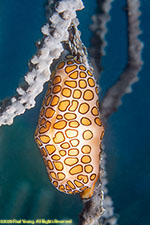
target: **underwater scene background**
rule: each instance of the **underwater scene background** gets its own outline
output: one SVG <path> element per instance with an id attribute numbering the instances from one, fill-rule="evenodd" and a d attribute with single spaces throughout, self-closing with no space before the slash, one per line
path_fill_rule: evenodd
<path id="1" fill-rule="evenodd" d="M 132 88 L 132 93 L 125 95 L 122 100 L 122 104 L 117 111 L 109 119 L 104 139 L 105 151 L 107 155 L 107 165 L 109 194 L 114 202 L 114 210 L 119 219 L 117 224 L 124 225 L 149 225 L 150 195 L 150 132 L 149 133 L 150 119 L 149 113 L 150 107 L 150 97 L 149 92 L 150 78 L 149 74 L 150 34 L 149 24 L 150 18 L 149 14 L 150 2 L 147 0 L 141 2 L 141 28 L 143 32 L 140 37 L 144 44 L 143 57 L 144 65 L 139 75 L 140 80 Z M 46 83 L 44 92 L 37 97 L 37 103 L 35 108 L 25 112 L 25 114 L 15 118 L 13 125 L 9 126 L 2 126 L 0 129 L 0 219 L 37 219 L 41 218 L 50 219 L 72 219 L 74 224 L 78 224 L 78 216 L 82 209 L 82 204 L 79 196 L 66 195 L 58 191 L 51 185 L 40 153 L 34 141 L 34 133 L 38 118 L 42 100 L 47 86 Z M 46 23 L 45 8 L 46 0 L 24 0 L 20 1 L 14 0 L 0 0 L 0 74 L 1 78 L 0 87 L 0 99 L 15 95 L 15 91 L 28 69 L 28 62 L 36 51 L 35 42 L 42 37 L 40 30 L 41 26 Z M 111 20 L 108 24 L 108 32 L 106 38 L 108 44 L 106 48 L 106 54 L 103 58 L 102 63 L 103 70 L 101 78 L 98 82 L 101 88 L 100 93 L 100 99 L 101 101 L 107 90 L 115 82 L 126 65 L 127 57 L 127 36 L 126 31 L 127 27 L 125 12 L 125 1 L 115 0 L 112 5 L 110 16 Z M 96 0 L 92 1 L 84 1 L 85 9 L 77 14 L 80 22 L 79 28 L 82 34 L 81 38 L 87 48 L 90 44 L 91 32 L 88 25 L 92 23 L 91 18 L 96 9 Z"/>

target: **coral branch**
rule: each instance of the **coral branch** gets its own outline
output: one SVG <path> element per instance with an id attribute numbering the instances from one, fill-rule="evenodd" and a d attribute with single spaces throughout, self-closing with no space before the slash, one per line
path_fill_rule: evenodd
<path id="1" fill-rule="evenodd" d="M 101 189 L 102 190 L 104 194 L 104 198 L 103 203 L 105 212 L 104 210 L 104 212 L 100 218 L 100 224 L 103 225 L 117 225 L 118 217 L 118 216 L 114 214 L 114 211 L 113 202 L 111 198 L 108 194 L 108 190 L 106 186 L 108 182 L 107 178 L 106 165 L 106 153 L 103 152 L 102 154 L 101 167 L 102 169 L 103 167 L 103 172 L 101 174 L 100 179 L 102 184 Z M 104 150 L 104 147 L 103 148 Z"/>
<path id="2" fill-rule="evenodd" d="M 139 40 L 138 36 L 142 33 L 139 27 L 140 24 L 139 17 L 142 14 L 139 10 L 140 5 L 140 1 L 138 0 L 127 0 L 127 5 L 128 27 L 128 62 L 126 67 L 124 71 L 121 75 L 118 81 L 109 89 L 104 98 L 102 104 L 102 117 L 105 124 L 108 118 L 113 112 L 117 110 L 118 107 L 121 103 L 121 98 L 127 93 L 131 92 L 131 87 L 134 83 L 138 81 L 138 74 L 141 69 L 143 62 L 141 56 L 142 55 L 143 43 Z"/>
<path id="3" fill-rule="evenodd" d="M 105 55 L 105 48 L 107 45 L 107 41 L 106 43 L 105 37 L 108 31 L 107 26 L 107 25 L 111 18 L 110 15 L 111 5 L 113 1 L 114 0 L 97 0 L 97 13 L 94 15 L 92 17 L 93 24 L 90 27 L 90 28 L 93 33 L 93 35 L 91 41 L 91 45 L 89 49 L 88 48 L 90 55 L 90 59 L 94 67 L 95 73 L 97 78 L 98 78 L 102 69 L 101 68 L 101 57 Z"/>
<path id="4" fill-rule="evenodd" d="M 141 68 L 143 63 L 141 57 L 143 45 L 138 37 L 141 32 L 139 25 L 140 24 L 139 19 L 140 13 L 139 9 L 140 5 L 139 0 L 135 0 L 133 1 L 127 0 L 127 5 L 128 11 L 127 15 L 128 21 L 128 63 L 125 70 L 121 76 L 119 80 L 114 86 L 110 88 L 103 101 L 102 106 L 102 118 L 105 125 L 109 116 L 116 110 L 120 103 L 122 96 L 128 92 L 131 85 L 137 81 L 137 75 Z M 105 154 L 101 157 L 100 167 L 103 168 L 103 172 L 101 172 L 100 177 L 96 185 L 95 191 L 95 195 L 89 200 L 83 201 L 84 205 L 84 208 L 80 217 L 80 224 L 89 225 L 105 224 L 116 225 L 117 223 L 117 218 L 114 214 L 113 209 L 113 204 L 111 199 L 108 195 L 108 191 L 106 187 L 107 182 L 105 168 Z M 98 60 L 104 52 L 103 53 L 103 49 L 97 58 L 97 48 L 96 44 L 93 49 L 96 49 L 93 55 L 95 62 L 96 67 L 98 67 L 97 71 L 99 72 L 100 68 L 98 64 Z M 103 34 L 102 37 L 102 42 L 105 43 Z M 104 213 L 103 205 L 104 205 L 105 211 Z M 103 43 L 102 46 L 106 46 Z M 104 195 L 104 200 L 102 199 Z"/>
<path id="5" fill-rule="evenodd" d="M 100 164 L 101 168 L 100 179 L 97 181 L 96 186 L 94 192 L 94 194 L 92 198 L 88 200 L 83 200 L 84 208 L 80 216 L 80 225 L 107 225 L 117 225 L 117 221 L 118 219 L 116 215 L 114 213 L 113 203 L 110 196 L 108 196 L 108 190 L 106 187 L 106 186 L 108 182 L 106 177 L 107 175 L 105 168 L 106 160 L 105 161 L 106 155 L 105 153 L 102 153 L 101 157 L 101 161 Z"/>
<path id="6" fill-rule="evenodd" d="M 26 109 L 29 109 L 35 106 L 35 100 L 36 96 L 42 92 L 44 83 L 48 81 L 50 77 L 50 67 L 54 59 L 59 58 L 64 49 L 62 43 L 67 42 L 69 38 L 69 34 L 68 29 L 73 21 L 76 17 L 76 11 L 83 9 L 83 4 L 81 0 L 63 0 L 59 2 L 58 1 L 55 7 L 52 15 L 49 19 L 50 22 L 43 26 L 41 30 L 44 36 L 43 40 L 38 43 L 38 51 L 36 55 L 32 58 L 29 67 L 29 71 L 25 77 L 25 83 L 21 86 L 17 88 L 17 96 L 10 98 L 12 99 L 5 100 L 1 103 L 0 112 L 0 126 L 7 124 L 9 125 L 13 123 L 13 119 L 18 115 L 20 115 L 24 113 Z"/>

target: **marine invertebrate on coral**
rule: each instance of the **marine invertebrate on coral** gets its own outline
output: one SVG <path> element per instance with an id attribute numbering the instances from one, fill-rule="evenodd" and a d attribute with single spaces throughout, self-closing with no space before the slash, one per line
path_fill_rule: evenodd
<path id="1" fill-rule="evenodd" d="M 99 106 L 97 92 L 98 94 L 96 83 L 93 75 L 75 56 L 67 56 L 65 60 L 60 62 L 52 73 L 47 92 L 43 102 L 35 135 L 35 139 L 40 149 L 48 172 L 49 178 L 54 186 L 61 191 L 70 194 L 82 192 L 81 195 L 82 198 L 87 198 L 93 196 L 94 187 L 99 175 L 99 161 L 101 157 L 101 143 L 104 133 L 104 129 L 100 118 L 98 106 Z"/>
<path id="2" fill-rule="evenodd" d="M 25 109 L 33 107 L 35 105 L 34 98 L 42 91 L 44 82 L 49 80 L 51 71 L 49 69 L 50 65 L 52 64 L 53 60 L 58 58 L 66 47 L 67 43 L 70 46 L 72 53 L 75 53 L 73 47 L 76 47 L 76 53 L 82 49 L 82 45 L 79 46 L 75 38 L 77 33 L 76 26 L 79 24 L 76 18 L 75 11 L 83 7 L 81 1 L 69 1 L 63 0 L 56 5 L 56 10 L 52 6 L 51 11 L 54 15 L 49 18 L 50 22 L 45 26 L 42 29 L 44 36 L 43 40 L 37 44 L 39 49 L 37 55 L 31 60 L 30 67 L 30 71 L 25 78 L 28 84 L 22 87 L 17 89 L 19 96 L 12 98 L 9 105 L 4 103 L 1 109 L 0 120 L 0 125 L 5 124 L 11 124 L 15 116 L 19 115 L 25 111 Z M 112 113 L 118 107 L 118 103 L 123 95 L 126 93 L 131 84 L 137 80 L 136 78 L 142 64 L 141 61 L 141 52 L 142 46 L 138 39 L 139 32 L 138 28 L 139 24 L 138 20 L 139 16 L 138 6 L 138 0 L 128 1 L 128 18 L 130 18 L 128 26 L 129 28 L 129 46 L 130 52 L 129 60 L 130 70 L 126 70 L 122 80 L 117 83 L 113 89 L 113 91 L 109 91 L 101 106 L 102 106 L 103 118 L 106 124 L 108 118 Z M 81 215 L 82 224 L 95 224 L 100 222 L 103 224 L 116 224 L 116 220 L 113 216 L 112 204 L 111 201 L 106 201 L 110 198 L 107 197 L 108 192 L 105 187 L 106 181 L 106 174 L 104 177 L 101 172 L 100 178 L 97 182 L 93 197 L 87 200 L 83 200 L 84 205 L 84 209 Z M 98 64 L 101 56 L 103 53 L 103 48 L 105 44 L 100 45 L 98 49 L 96 44 L 95 46 L 96 50 L 92 56 L 92 57 L 96 59 L 96 53 L 100 52 L 100 56 L 98 56 L 94 63 L 97 68 L 97 76 L 99 76 L 99 72 L 101 69 Z M 98 34 L 100 34 L 100 39 L 104 43 L 105 29 L 103 33 L 101 30 L 102 26 L 93 26 L 98 30 Z M 105 214 L 102 215 L 103 211 L 103 196 L 102 191 L 104 191 L 104 207 L 107 209 Z M 46 132 L 47 127 L 42 124 L 39 130 Z M 78 123 L 73 123 L 65 118 L 69 125 L 75 124 L 78 125 Z M 104 168 L 102 161 L 102 155 L 101 154 L 100 166 Z M 103 14 L 104 23 L 107 23 L 107 18 Z M 44 150 L 42 149 L 43 158 L 46 158 Z M 52 90 L 56 92 L 61 88 L 59 87 Z M 111 3 L 111 0 L 105 0 L 101 2 L 105 2 Z M 59 164 L 55 163 L 52 165 L 56 168 Z M 57 121 L 62 121 L 61 116 L 59 116 Z M 69 152 L 70 149 L 65 150 L 61 147 L 64 152 Z M 50 102 L 49 96 L 45 99 Z M 106 14 L 110 10 L 105 10 Z M 66 102 L 70 96 L 66 97 Z M 101 47 L 102 51 L 98 51 Z M 58 162 L 55 158 L 54 162 Z M 96 168 L 98 168 L 98 164 L 96 164 Z M 111 215 L 107 213 L 111 211 Z M 44 123 L 48 126 L 49 123 Z M 100 184 L 100 179 L 103 184 Z M 54 1 L 48 1 L 53 3 Z M 71 29 L 72 25 L 74 29 Z M 57 98 L 55 98 L 55 99 L 57 103 Z M 43 104 L 46 104 L 45 100 Z M 54 104 L 52 108 L 55 108 Z M 67 109 L 69 111 L 69 105 Z M 80 192 L 80 189 L 76 190 Z M 105 204 L 106 202 L 110 204 Z M 56 45 L 52 43 L 56 43 Z M 59 84 L 55 86 L 59 86 Z M 51 105 L 52 99 L 50 103 Z M 64 144 L 62 143 L 58 145 Z"/>

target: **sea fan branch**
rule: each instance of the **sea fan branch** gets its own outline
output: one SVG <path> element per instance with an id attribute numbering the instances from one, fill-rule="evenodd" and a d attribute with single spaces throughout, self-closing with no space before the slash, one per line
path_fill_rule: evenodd
<path id="1" fill-rule="evenodd" d="M 99 78 L 100 74 L 102 70 L 101 65 L 101 58 L 106 54 L 105 49 L 106 45 L 107 47 L 107 42 L 105 38 L 108 31 L 107 26 L 107 25 L 111 18 L 110 16 L 110 12 L 112 5 L 113 0 L 97 0 L 97 10 L 96 14 L 92 16 L 92 20 L 93 22 L 90 28 L 92 32 L 91 45 L 89 49 L 88 50 L 90 55 L 90 59 L 93 65 L 94 69 L 95 73 L 94 71 L 96 77 Z"/>
<path id="2" fill-rule="evenodd" d="M 58 2 L 54 8 L 53 13 L 49 19 L 50 22 L 43 26 L 41 30 L 44 36 L 42 40 L 38 44 L 38 51 L 36 55 L 31 59 L 29 67 L 29 71 L 25 77 L 25 83 L 21 86 L 16 89 L 18 94 L 10 99 L 4 100 L 1 102 L 0 111 L 0 126 L 7 124 L 9 125 L 13 123 L 13 118 L 24 113 L 26 109 L 34 108 L 35 104 L 35 98 L 42 92 L 44 83 L 48 81 L 50 77 L 50 67 L 54 59 L 58 59 L 63 51 L 64 49 L 62 43 L 69 41 L 69 34 L 68 29 L 71 25 L 72 21 L 76 18 L 76 11 L 83 9 L 83 4 L 81 0 L 72 0 L 74 1 L 67 0 L 63 0 Z"/>
<path id="3" fill-rule="evenodd" d="M 143 46 L 142 42 L 140 41 L 138 37 L 141 32 L 139 25 L 140 25 L 139 18 L 141 14 L 139 10 L 140 4 L 139 0 L 132 0 L 134 1 L 127 0 L 127 7 L 128 29 L 128 63 L 126 67 L 124 72 L 121 74 L 120 78 L 115 85 L 110 88 L 105 96 L 101 106 L 102 110 L 102 117 L 105 127 L 109 116 L 117 109 L 120 104 L 121 99 L 124 94 L 128 93 L 131 86 L 134 83 L 138 80 L 137 76 L 143 64 L 141 57 Z M 106 187 L 107 182 L 105 168 L 105 155 L 104 153 L 101 159 L 100 165 L 103 170 L 100 175 L 100 178 L 97 183 L 94 194 L 96 194 L 92 198 L 83 202 L 84 208 L 80 216 L 80 224 L 85 225 L 95 225 L 99 224 L 104 225 L 106 224 L 111 225 L 117 225 L 117 216 L 114 215 L 113 208 L 113 204 L 111 199 L 108 195 L 108 191 Z M 95 60 L 97 53 L 97 49 L 92 57 L 94 58 L 96 67 L 98 67 L 97 71 L 100 72 L 100 68 L 97 59 Z M 95 47 L 99 50 L 103 49 L 104 44 L 100 44 L 99 48 Z M 104 43 L 104 34 L 102 41 L 100 37 L 100 43 Z M 105 211 L 104 213 L 103 205 L 104 205 Z M 106 33 L 105 31 L 101 33 Z M 102 199 L 104 195 L 104 200 Z"/>
<path id="4" fill-rule="evenodd" d="M 141 34 L 141 31 L 139 26 L 140 22 L 139 18 L 141 14 L 139 10 L 140 5 L 140 1 L 138 0 L 127 0 L 127 7 L 128 29 L 128 62 L 125 69 L 121 75 L 120 76 L 118 81 L 109 89 L 104 98 L 102 104 L 102 116 L 104 124 L 112 113 L 115 112 L 121 103 L 121 100 L 124 95 L 131 92 L 131 87 L 134 83 L 138 81 L 138 74 L 142 67 L 143 63 L 142 58 L 142 54 L 143 44 L 139 38 L 139 34 Z"/>

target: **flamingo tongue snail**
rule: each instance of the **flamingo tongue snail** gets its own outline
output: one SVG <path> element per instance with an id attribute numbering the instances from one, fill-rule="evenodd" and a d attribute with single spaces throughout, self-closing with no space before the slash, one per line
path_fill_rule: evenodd
<path id="1" fill-rule="evenodd" d="M 98 106 L 98 93 L 94 77 L 90 71 L 86 69 L 86 66 L 81 63 L 73 56 L 67 56 L 65 60 L 60 62 L 52 73 L 46 94 L 43 101 L 42 107 L 40 112 L 38 124 L 35 133 L 35 140 L 40 150 L 51 182 L 58 190 L 68 194 L 81 193 L 81 198 L 90 198 L 93 194 L 95 184 L 99 176 L 99 166 L 101 150 L 101 144 L 104 133 L 104 128 L 101 121 Z"/>

